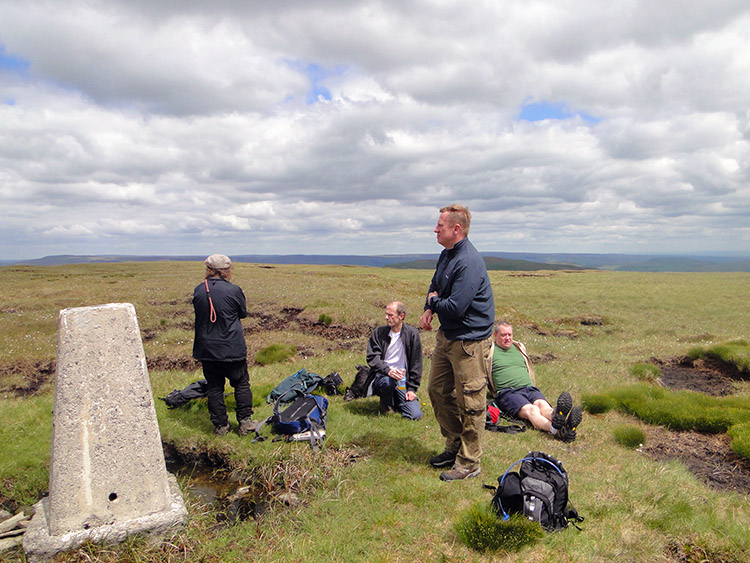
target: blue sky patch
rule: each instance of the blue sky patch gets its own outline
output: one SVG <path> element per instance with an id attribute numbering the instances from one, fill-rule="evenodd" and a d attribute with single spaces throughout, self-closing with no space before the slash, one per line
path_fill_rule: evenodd
<path id="1" fill-rule="evenodd" d="M 289 64 L 296 70 L 306 75 L 310 83 L 310 89 L 306 95 L 306 101 L 307 105 L 311 105 L 317 102 L 321 98 L 326 100 L 330 100 L 332 96 L 330 90 L 324 85 L 324 81 L 328 78 L 334 76 L 340 76 L 343 72 L 341 68 L 327 69 L 316 63 L 310 63 L 306 64 L 289 60 Z"/>
<path id="2" fill-rule="evenodd" d="M 542 102 L 538 103 L 530 103 L 523 106 L 520 113 L 519 119 L 532 122 L 551 119 L 560 120 L 568 119 L 577 115 L 589 123 L 598 123 L 601 119 L 586 114 L 580 113 L 572 114 L 566 107 L 565 103 L 555 103 Z"/>
<path id="3" fill-rule="evenodd" d="M 19 57 L 7 53 L 4 46 L 0 44 L 0 70 L 9 70 L 21 73 L 26 71 L 30 66 L 29 62 Z"/>

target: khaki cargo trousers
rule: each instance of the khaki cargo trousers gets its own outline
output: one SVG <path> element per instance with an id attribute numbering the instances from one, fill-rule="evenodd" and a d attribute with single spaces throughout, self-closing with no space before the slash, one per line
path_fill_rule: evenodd
<path id="1" fill-rule="evenodd" d="M 431 358 L 431 369 L 428 391 L 435 415 L 445 440 L 445 451 L 457 452 L 456 465 L 473 470 L 479 467 L 482 452 L 481 437 L 484 428 L 486 413 L 486 390 L 488 378 L 491 372 L 491 338 L 479 341 L 452 341 L 447 339 L 441 329 L 436 334 L 436 346 Z"/>

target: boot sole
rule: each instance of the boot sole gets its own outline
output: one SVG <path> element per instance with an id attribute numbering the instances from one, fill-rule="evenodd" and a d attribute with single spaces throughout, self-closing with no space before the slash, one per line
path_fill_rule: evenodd
<path id="1" fill-rule="evenodd" d="M 443 472 L 440 476 L 440 480 L 444 481 L 461 480 L 472 478 L 478 476 L 481 472 L 481 468 L 478 468 L 468 473 L 462 477 L 454 477 L 449 475 L 450 471 Z"/>
<path id="2" fill-rule="evenodd" d="M 451 466 L 455 463 L 456 455 L 451 458 L 435 462 L 433 462 L 431 458 L 430 463 L 432 467 L 438 468 L 442 467 Z"/>
<path id="3" fill-rule="evenodd" d="M 551 423 L 553 428 L 560 430 L 564 425 L 573 405 L 571 396 L 566 390 L 559 395 L 554 415 Z"/>

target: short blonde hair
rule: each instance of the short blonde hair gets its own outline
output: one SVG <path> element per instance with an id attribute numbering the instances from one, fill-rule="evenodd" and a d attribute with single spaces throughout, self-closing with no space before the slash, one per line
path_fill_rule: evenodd
<path id="1" fill-rule="evenodd" d="M 471 222 L 471 214 L 466 206 L 459 204 L 451 204 L 453 205 L 446 206 L 440 209 L 440 214 L 448 212 L 448 219 L 454 224 L 460 224 L 463 235 L 467 236 L 469 233 Z"/>

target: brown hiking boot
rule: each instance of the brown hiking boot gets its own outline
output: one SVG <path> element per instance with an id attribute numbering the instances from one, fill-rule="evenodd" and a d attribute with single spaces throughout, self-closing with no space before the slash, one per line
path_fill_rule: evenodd
<path id="1" fill-rule="evenodd" d="M 440 474 L 440 480 L 445 481 L 460 480 L 478 476 L 481 472 L 481 468 L 477 467 L 473 469 L 457 466 L 455 466 L 450 470 L 445 471 Z"/>
<path id="2" fill-rule="evenodd" d="M 218 436 L 223 436 L 227 434 L 230 430 L 230 426 L 231 425 L 227 424 L 223 426 L 216 426 L 214 430 L 214 434 Z"/>
<path id="3" fill-rule="evenodd" d="M 259 421 L 247 418 L 240 421 L 238 431 L 240 436 L 245 436 L 250 433 L 255 432 L 259 424 Z"/>

